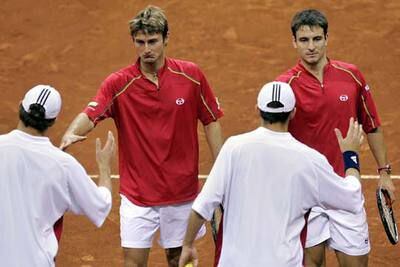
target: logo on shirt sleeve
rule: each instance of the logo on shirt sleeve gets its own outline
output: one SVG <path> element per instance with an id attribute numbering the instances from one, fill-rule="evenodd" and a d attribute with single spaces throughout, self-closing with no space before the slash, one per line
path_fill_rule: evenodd
<path id="1" fill-rule="evenodd" d="M 98 103 L 93 101 L 88 103 L 88 107 L 95 107 L 99 104 Z"/>
<path id="2" fill-rule="evenodd" d="M 95 110 L 95 109 L 98 105 L 98 103 L 93 101 L 91 102 L 89 102 L 87 106 L 89 106 L 87 107 L 93 110 Z"/>
<path id="3" fill-rule="evenodd" d="M 370 88 L 368 84 L 366 85 L 365 86 L 365 90 L 368 91 L 370 90 Z"/>

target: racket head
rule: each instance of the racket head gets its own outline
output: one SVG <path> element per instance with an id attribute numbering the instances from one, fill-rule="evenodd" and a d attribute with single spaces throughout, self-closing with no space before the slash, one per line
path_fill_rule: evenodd
<path id="1" fill-rule="evenodd" d="M 385 231 L 390 242 L 394 245 L 398 243 L 398 232 L 396 223 L 392 207 L 392 202 L 389 193 L 386 189 L 380 188 L 378 188 L 376 192 L 377 204 L 382 223 L 384 227 Z"/>

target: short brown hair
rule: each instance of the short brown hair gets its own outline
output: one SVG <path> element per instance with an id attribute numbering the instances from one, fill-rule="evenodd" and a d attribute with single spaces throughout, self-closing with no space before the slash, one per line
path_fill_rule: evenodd
<path id="1" fill-rule="evenodd" d="M 291 25 L 291 29 L 293 37 L 296 38 L 296 34 L 300 27 L 305 26 L 309 26 L 310 28 L 316 26 L 320 26 L 323 30 L 325 38 L 328 32 L 328 22 L 326 17 L 321 11 L 314 9 L 306 9 L 296 13 L 292 20 Z"/>
<path id="2" fill-rule="evenodd" d="M 167 37 L 168 31 L 168 22 L 164 12 L 161 8 L 155 6 L 149 5 L 144 9 L 139 12 L 133 19 L 129 21 L 130 33 L 133 38 L 139 31 L 145 32 L 143 33 L 147 34 L 161 33 L 164 39 Z"/>

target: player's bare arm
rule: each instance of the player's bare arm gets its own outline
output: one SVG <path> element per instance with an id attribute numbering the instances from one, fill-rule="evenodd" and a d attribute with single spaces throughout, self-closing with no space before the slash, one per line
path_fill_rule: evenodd
<path id="1" fill-rule="evenodd" d="M 183 245 L 181 254 L 179 262 L 179 267 L 184 267 L 187 263 L 192 262 L 194 267 L 198 266 L 198 255 L 193 243 L 199 230 L 206 220 L 199 214 L 193 210 L 192 210 L 190 214 L 189 220 L 184 241 L 183 240 Z"/>
<path id="2" fill-rule="evenodd" d="M 77 116 L 72 122 L 65 133 L 63 137 L 60 145 L 60 149 L 64 150 L 69 146 L 77 142 L 85 140 L 87 138 L 86 134 L 90 132 L 94 127 L 94 124 L 85 113 L 81 113 L 77 115 Z"/>
<path id="3" fill-rule="evenodd" d="M 214 160 L 215 160 L 223 144 L 223 139 L 221 126 L 219 122 L 215 120 L 215 122 L 208 123 L 210 124 L 204 126 L 204 130 L 206 137 L 206 139 L 210 148 Z"/>
<path id="4" fill-rule="evenodd" d="M 341 152 L 343 153 L 347 151 L 352 151 L 358 154 L 363 140 L 363 134 L 362 125 L 360 124 L 356 121 L 354 121 L 354 118 L 350 118 L 348 131 L 346 136 L 344 139 L 339 129 L 335 129 L 335 132 L 337 137 Z M 354 168 L 348 168 L 346 171 L 346 176 L 351 175 L 356 177 L 360 180 L 360 175 L 359 170 L 358 170 Z"/>
<path id="5" fill-rule="evenodd" d="M 395 199 L 395 187 L 391 179 L 390 170 L 383 167 L 388 166 L 388 161 L 387 157 L 386 146 L 384 142 L 384 137 L 383 132 L 381 128 L 377 128 L 374 132 L 367 134 L 367 138 L 370 148 L 380 170 L 379 173 L 380 178 L 378 186 L 382 187 L 388 191 L 393 202 Z"/>
<path id="6" fill-rule="evenodd" d="M 111 173 L 111 168 L 112 160 L 115 155 L 115 140 L 113 135 L 111 131 L 108 132 L 107 140 L 103 148 L 101 146 L 101 142 L 99 138 L 96 139 L 96 160 L 98 165 L 99 171 L 99 180 L 98 185 L 103 186 L 107 188 L 112 192 Z"/>
<path id="7" fill-rule="evenodd" d="M 208 144 L 214 160 L 215 160 L 223 144 L 223 139 L 221 126 L 219 122 L 217 121 L 216 121 L 204 126 L 204 130 Z M 215 230 L 217 233 L 219 230 L 220 223 L 222 216 L 222 211 L 220 207 L 217 207 L 214 212 Z"/>

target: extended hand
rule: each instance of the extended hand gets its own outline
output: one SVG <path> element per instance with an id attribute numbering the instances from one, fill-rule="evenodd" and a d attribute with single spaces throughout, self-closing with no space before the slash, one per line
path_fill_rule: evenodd
<path id="1" fill-rule="evenodd" d="M 103 148 L 101 148 L 101 143 L 100 138 L 96 138 L 96 160 L 99 166 L 110 166 L 113 158 L 115 154 L 115 142 L 114 137 L 111 131 L 109 131 L 108 134 L 107 140 Z"/>
<path id="2" fill-rule="evenodd" d="M 60 144 L 59 148 L 63 150 L 66 150 L 71 144 L 82 141 L 88 138 L 86 137 L 88 136 L 81 136 L 70 133 L 66 133 L 62 138 L 61 144 Z"/>
<path id="3" fill-rule="evenodd" d="M 363 134 L 362 125 L 360 124 L 352 118 L 350 118 L 349 122 L 349 126 L 347 134 L 347 135 L 344 139 L 339 129 L 335 128 L 334 130 L 336 134 L 340 149 L 342 153 L 346 151 L 353 151 L 357 153 L 359 152 L 361 143 L 362 143 L 363 139 Z"/>

